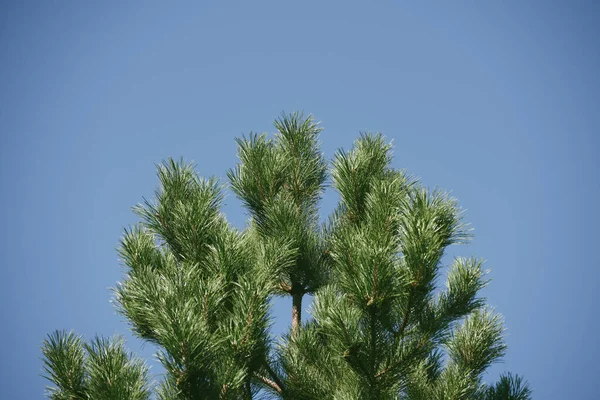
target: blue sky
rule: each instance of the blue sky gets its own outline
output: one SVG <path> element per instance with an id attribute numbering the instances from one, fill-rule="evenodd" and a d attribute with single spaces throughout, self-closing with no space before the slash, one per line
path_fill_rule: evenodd
<path id="1" fill-rule="evenodd" d="M 131 337 L 126 324 L 110 303 L 110 290 L 122 276 L 115 249 L 124 228 L 137 220 L 129 208 L 152 194 L 156 184 L 154 164 L 170 156 L 196 161 L 200 175 L 222 177 L 236 163 L 234 137 L 253 131 L 273 131 L 271 121 L 283 110 L 312 112 L 323 125 L 323 151 L 330 158 L 338 147 L 349 148 L 359 131 L 380 131 L 395 142 L 395 167 L 408 169 L 426 184 L 451 190 L 465 209 L 476 236 L 472 244 L 454 249 L 450 253 L 485 257 L 493 281 L 484 295 L 505 316 L 509 349 L 504 363 L 493 367 L 485 380 L 495 380 L 501 371 L 510 370 L 526 376 L 539 399 L 596 398 L 599 350 L 597 343 L 600 267 L 595 250 L 598 243 L 600 181 L 598 155 L 600 128 L 600 7 L 594 1 L 396 2 L 265 2 L 81 2 L 53 1 L 3 2 L 0 8 L 0 204 L 3 214 L 0 230 L 1 321 L 0 338 L 0 384 L 4 398 L 43 399 L 39 345 L 47 333 L 57 328 L 74 329 L 83 335 L 124 333 L 131 349 L 150 359 L 154 349 Z M 223 210 L 234 225 L 242 227 L 246 218 L 237 199 L 230 195 Z M 289 323 L 289 303 L 275 303 L 276 332 L 284 331 Z M 328 191 L 322 210 L 331 211 L 336 195 Z"/>

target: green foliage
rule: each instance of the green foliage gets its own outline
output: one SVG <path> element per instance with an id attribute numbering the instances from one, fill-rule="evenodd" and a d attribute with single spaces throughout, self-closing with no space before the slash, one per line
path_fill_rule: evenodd
<path id="1" fill-rule="evenodd" d="M 86 398 L 87 386 L 87 380 L 85 364 L 86 360 L 86 356 L 81 337 L 77 336 L 71 332 L 57 331 L 48 336 L 44 341 L 42 347 L 42 352 L 44 356 L 44 369 L 47 373 L 46 378 L 53 383 L 56 387 L 48 389 L 49 398 L 58 400 L 61 399 L 70 399 L 77 400 Z"/>
<path id="2" fill-rule="evenodd" d="M 96 337 L 91 343 L 85 345 L 88 355 L 87 369 L 88 373 L 88 396 L 92 399 L 120 399 L 143 400 L 151 398 L 147 382 L 148 369 L 142 361 L 131 356 L 125 351 L 122 339 L 116 338 L 112 340 Z"/>
<path id="3" fill-rule="evenodd" d="M 249 138 L 237 139 L 240 162 L 236 168 L 228 172 L 232 189 L 240 198 L 248 209 L 257 232 L 263 241 L 278 241 L 283 248 L 291 249 L 296 253 L 295 262 L 278 271 L 281 292 L 302 295 L 306 293 L 312 293 L 327 279 L 323 256 L 324 251 L 318 219 L 318 202 L 324 190 L 324 185 L 327 175 L 326 162 L 319 150 L 318 135 L 321 129 L 311 116 L 304 118 L 299 112 L 277 119 L 274 124 L 278 131 L 274 139 L 268 139 L 266 134 L 250 134 Z"/>
<path id="4" fill-rule="evenodd" d="M 484 398 L 487 400 L 526 400 L 531 398 L 531 390 L 527 382 L 523 381 L 521 377 L 517 375 L 514 376 L 509 373 L 501 375 L 500 380 L 493 386 L 489 387 L 485 393 Z"/>
<path id="5" fill-rule="evenodd" d="M 50 399 L 73 400 L 118 400 L 122 399 L 143 400 L 150 398 L 150 392 L 147 381 L 148 377 L 148 369 L 142 361 L 126 352 L 121 338 L 108 339 L 99 337 L 94 338 L 90 344 L 85 344 L 82 339 L 71 332 L 57 331 L 48 336 L 44 342 L 42 348 L 47 379 L 56 386 L 48 388 L 48 395 Z"/>
<path id="6" fill-rule="evenodd" d="M 479 292 L 489 283 L 480 259 L 456 258 L 445 273 L 444 255 L 448 246 L 469 242 L 470 236 L 457 201 L 441 190 L 430 190 L 403 171 L 392 168 L 392 146 L 379 134 L 362 133 L 350 151 L 339 150 L 329 171 L 319 146 L 320 126 L 311 118 L 295 112 L 275 120 L 276 135 L 252 134 L 237 140 L 239 164 L 228 172 L 231 188 L 247 209 L 250 221 L 242 232 L 230 226 L 219 210 L 224 192 L 216 179 L 200 179 L 191 164 L 170 160 L 158 166 L 159 187 L 154 199 L 133 208 L 142 221 L 124 232 L 118 252 L 125 268 L 125 277 L 113 291 L 118 309 L 128 320 L 135 335 L 156 345 L 165 373 L 154 391 L 157 399 L 250 399 L 262 396 L 294 400 L 299 399 L 530 399 L 531 391 L 522 378 L 508 374 L 491 386 L 483 382 L 484 371 L 505 354 L 502 319 L 487 308 Z M 43 352 L 47 377 L 54 385 L 47 394 L 55 399 L 146 399 L 151 397 L 145 364 L 125 352 L 122 341 L 96 338 L 88 345 L 72 333 L 57 332 L 44 341 Z M 271 335 L 270 301 L 275 296 L 292 296 L 293 302 L 290 333 L 276 342 Z M 341 200 L 326 224 L 320 224 L 318 204 L 325 189 L 328 175 Z M 312 293 L 311 318 L 301 323 L 302 298 Z M 446 287 L 437 287 L 444 274 Z"/>

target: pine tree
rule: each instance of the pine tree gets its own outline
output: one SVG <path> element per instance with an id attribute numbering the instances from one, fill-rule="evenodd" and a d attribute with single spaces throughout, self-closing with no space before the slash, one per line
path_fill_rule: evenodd
<path id="1" fill-rule="evenodd" d="M 43 343 L 44 367 L 53 386 L 47 390 L 51 399 L 194 399 L 402 399 L 531 399 L 530 387 L 518 376 L 506 374 L 494 386 L 483 383 L 482 373 L 505 354 L 502 320 L 477 293 L 489 283 L 480 259 L 456 258 L 444 271 L 443 258 L 447 246 L 468 242 L 471 236 L 456 200 L 439 190 L 429 190 L 413 177 L 391 167 L 391 146 L 382 135 L 362 134 L 349 152 L 338 151 L 329 170 L 319 146 L 320 127 L 312 118 L 296 113 L 275 120 L 276 135 L 254 134 L 237 139 L 239 164 L 227 173 L 232 191 L 241 199 L 250 216 L 244 231 L 233 228 L 219 211 L 224 189 L 215 179 L 200 179 L 191 164 L 170 160 L 158 166 L 159 187 L 155 199 L 134 207 L 141 223 L 125 231 L 118 252 L 127 271 L 123 281 L 113 290 L 118 309 L 129 321 L 136 336 L 159 347 L 157 356 L 166 371 L 161 382 L 152 389 L 144 362 L 126 352 L 121 339 L 96 338 L 89 344 L 71 332 L 56 331 Z M 269 333 L 272 322 L 269 309 L 273 297 L 290 296 L 292 301 L 290 332 L 278 340 Z M 328 181 L 340 195 L 340 202 L 326 223 L 320 223 L 318 205 Z M 302 303 L 312 295 L 311 317 L 302 320 Z M 446 275 L 446 284 L 437 285 Z"/>

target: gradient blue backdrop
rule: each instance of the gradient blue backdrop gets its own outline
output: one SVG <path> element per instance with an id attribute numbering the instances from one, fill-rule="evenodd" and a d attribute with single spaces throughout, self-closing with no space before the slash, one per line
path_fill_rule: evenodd
<path id="1" fill-rule="evenodd" d="M 600 94 L 599 2 L 509 1 L 400 2 L 263 2 L 76 2 L 47 0 L 0 3 L 0 240 L 0 322 L 0 397 L 10 399 L 42 399 L 43 391 L 39 345 L 47 333 L 57 328 L 75 329 L 84 335 L 126 333 L 130 348 L 150 359 L 154 349 L 132 338 L 122 317 L 115 313 L 109 290 L 122 276 L 115 249 L 124 227 L 136 221 L 129 207 L 152 195 L 156 184 L 153 164 L 171 156 L 197 161 L 199 174 L 221 176 L 236 163 L 234 137 L 250 131 L 272 131 L 271 121 L 283 110 L 304 110 L 323 122 L 322 148 L 329 158 L 339 146 L 348 148 L 360 130 L 381 131 L 395 142 L 395 167 L 406 168 L 429 185 L 450 189 L 467 210 L 466 218 L 476 230 L 474 244 L 456 249 L 451 253 L 485 257 L 494 280 L 485 294 L 505 317 L 509 350 L 504 363 L 493 367 L 485 380 L 492 381 L 505 369 L 526 375 L 539 399 L 597 399 L 599 307 L 598 229 Z M 234 225 L 242 227 L 246 218 L 236 198 L 229 196 L 224 210 Z M 289 302 L 274 305 L 276 333 L 288 329 Z M 328 191 L 323 203 L 324 212 L 332 209 L 336 195 Z M 161 373 L 156 361 L 150 361 L 156 374 Z"/>

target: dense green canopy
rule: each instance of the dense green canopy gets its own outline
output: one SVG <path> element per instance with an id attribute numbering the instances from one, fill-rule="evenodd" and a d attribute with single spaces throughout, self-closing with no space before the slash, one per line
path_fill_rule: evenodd
<path id="1" fill-rule="evenodd" d="M 47 394 L 54 399 L 149 399 L 155 394 L 158 399 L 250 399 L 254 398 L 311 399 L 530 399 L 530 389 L 520 377 L 506 374 L 494 386 L 483 383 L 482 374 L 505 354 L 502 319 L 477 294 L 488 282 L 479 258 L 456 258 L 448 267 L 442 264 L 445 248 L 471 239 L 456 201 L 440 190 L 429 190 L 413 177 L 391 167 L 391 146 L 381 135 L 361 134 L 350 151 L 338 151 L 330 169 L 320 150 L 318 136 L 321 129 L 313 119 L 294 112 L 275 121 L 276 135 L 253 134 L 237 140 L 240 163 L 227 173 L 232 191 L 241 199 L 251 218 L 243 231 L 231 227 L 219 209 L 224 190 L 216 180 L 199 178 L 192 165 L 170 160 L 158 166 L 159 187 L 155 199 L 134 208 L 142 221 L 125 232 L 118 252 L 128 273 L 114 291 L 119 310 L 130 321 L 133 332 L 142 339 L 157 345 L 165 374 L 155 389 L 144 363 L 126 352 L 120 339 L 97 338 L 87 345 L 74 333 L 56 331 L 42 345 L 47 378 L 53 383 Z M 279 340 L 271 335 L 270 301 L 275 295 L 292 297 L 290 333 Z M 340 193 L 340 203 L 325 224 L 320 223 L 318 204 L 328 182 Z M 314 296 L 310 318 L 301 319 L 302 301 L 307 294 Z M 446 285 L 438 284 L 445 277 Z"/>

